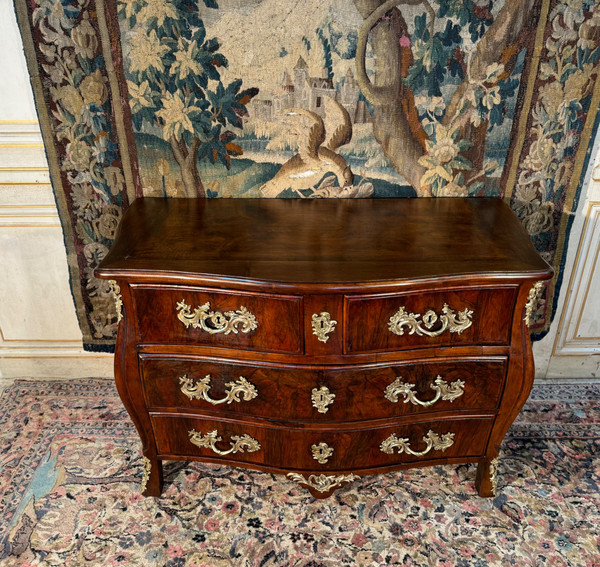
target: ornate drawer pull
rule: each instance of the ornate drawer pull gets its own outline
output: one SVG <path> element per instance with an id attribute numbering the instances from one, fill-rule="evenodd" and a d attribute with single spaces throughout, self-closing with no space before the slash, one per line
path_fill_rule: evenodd
<path id="1" fill-rule="evenodd" d="M 386 387 L 384 395 L 390 402 L 395 403 L 399 402 L 398 395 L 405 396 L 404 403 L 410 402 L 415 405 L 420 405 L 424 407 L 429 407 L 435 404 L 439 400 L 448 401 L 452 402 L 457 398 L 464 394 L 464 387 L 465 383 L 461 380 L 457 380 L 449 384 L 438 375 L 434 383 L 429 386 L 437 392 L 435 397 L 431 400 L 427 401 L 422 401 L 417 398 L 416 394 L 413 390 L 414 384 L 402 382 L 400 377 Z"/>
<path id="2" fill-rule="evenodd" d="M 190 400 L 197 399 L 202 399 L 213 405 L 217 405 L 225 403 L 230 404 L 233 402 L 240 402 L 240 394 L 244 401 L 249 401 L 258 396 L 257 388 L 241 375 L 236 382 L 229 382 L 224 385 L 230 389 L 225 397 L 219 400 L 213 399 L 209 396 L 211 376 L 208 375 L 194 383 L 193 379 L 184 375 L 179 378 L 182 393 L 186 395 Z"/>
<path id="3" fill-rule="evenodd" d="M 434 310 L 428 310 L 423 316 L 422 321 L 417 320 L 422 316 L 419 314 L 407 313 L 404 306 L 400 307 L 398 311 L 390 318 L 388 325 L 389 331 L 397 335 L 404 335 L 404 325 L 410 329 L 409 334 L 426 335 L 430 337 L 434 337 L 438 336 L 447 330 L 452 333 L 461 333 L 472 325 L 472 319 L 473 311 L 466 308 L 458 313 L 458 318 L 453 310 L 444 302 L 442 313 L 439 317 Z M 440 328 L 434 331 L 429 330 L 439 321 L 442 324 Z"/>
<path id="4" fill-rule="evenodd" d="M 394 449 L 398 448 L 398 455 L 404 452 L 416 456 L 422 456 L 433 450 L 445 451 L 448 448 L 453 445 L 455 433 L 447 433 L 440 436 L 430 429 L 423 439 L 427 444 L 426 450 L 420 452 L 410 449 L 408 438 L 397 438 L 395 434 L 392 434 L 381 443 L 380 449 L 383 453 L 390 454 L 394 454 Z"/>
<path id="5" fill-rule="evenodd" d="M 335 488 L 347 483 L 351 482 L 360 478 L 360 477 L 351 473 L 344 475 L 326 475 L 324 474 L 318 475 L 311 474 L 307 479 L 302 474 L 296 473 L 288 473 L 287 476 L 290 480 L 307 486 L 321 493 L 325 493 L 330 491 Z"/>
<path id="6" fill-rule="evenodd" d="M 223 441 L 216 429 L 204 435 L 192 429 L 188 434 L 191 442 L 195 445 L 202 448 L 208 448 L 217 454 L 223 456 L 239 452 L 254 452 L 260 450 L 261 446 L 259 442 L 246 434 L 242 436 L 232 435 L 230 444 L 231 446 L 230 450 L 221 451 L 215 446 L 217 442 Z"/>
<path id="7" fill-rule="evenodd" d="M 179 319 L 188 329 L 190 325 L 194 328 L 199 328 L 211 334 L 221 333 L 228 334 L 232 332 L 238 334 L 238 326 L 241 325 L 241 333 L 248 333 L 257 328 L 258 324 L 256 317 L 243 306 L 236 311 L 229 311 L 224 313 L 210 310 L 210 303 L 208 302 L 196 308 L 192 314 L 191 307 L 182 299 L 176 306 L 178 320 Z"/>
<path id="8" fill-rule="evenodd" d="M 319 389 L 314 388 L 312 389 L 311 398 L 313 407 L 315 407 L 319 413 L 327 413 L 328 409 L 328 406 L 332 404 L 334 400 L 336 394 L 331 393 L 327 387 L 323 386 Z"/>
<path id="9" fill-rule="evenodd" d="M 315 460 L 321 464 L 327 463 L 329 458 L 333 455 L 334 450 L 324 442 L 322 442 L 317 445 L 313 444 L 311 447 L 312 455 Z"/>
<path id="10" fill-rule="evenodd" d="M 334 332 L 337 321 L 332 319 L 328 312 L 322 312 L 319 314 L 312 314 L 312 322 L 313 334 L 316 335 L 319 341 L 326 343 L 330 337 L 328 335 Z"/>

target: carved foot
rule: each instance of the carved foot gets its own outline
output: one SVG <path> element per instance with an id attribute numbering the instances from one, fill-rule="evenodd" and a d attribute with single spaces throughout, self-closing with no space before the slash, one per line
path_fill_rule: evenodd
<path id="1" fill-rule="evenodd" d="M 491 459 L 487 458 L 480 461 L 477 469 L 476 486 L 478 493 L 481 497 L 495 497 L 497 493 L 498 463 L 498 457 Z"/>
<path id="2" fill-rule="evenodd" d="M 155 458 L 150 458 L 146 456 L 142 456 L 143 470 L 143 474 L 140 489 L 143 496 L 152 496 L 157 497 L 161 495 L 163 483 L 163 476 L 162 461 Z"/>

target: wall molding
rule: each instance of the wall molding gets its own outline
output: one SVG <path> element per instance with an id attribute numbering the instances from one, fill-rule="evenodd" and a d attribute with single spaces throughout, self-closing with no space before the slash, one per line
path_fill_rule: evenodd
<path id="1" fill-rule="evenodd" d="M 596 291 L 593 287 L 595 277 L 600 275 L 600 201 L 592 201 L 587 204 L 586 217 L 583 229 L 570 279 L 564 306 L 560 319 L 553 351 L 553 356 L 582 356 L 600 354 L 600 332 L 595 336 L 585 335 L 582 326 L 583 318 L 595 316 L 585 311 L 589 308 L 590 295 Z"/>
<path id="2" fill-rule="evenodd" d="M 0 205 L 0 228 L 31 228 L 35 227 L 44 228 L 61 228 L 60 220 L 57 213 L 56 208 L 49 205 Z"/>

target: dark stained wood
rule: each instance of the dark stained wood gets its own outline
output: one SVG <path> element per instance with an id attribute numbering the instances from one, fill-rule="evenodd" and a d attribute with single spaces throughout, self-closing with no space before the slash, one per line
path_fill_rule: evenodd
<path id="1" fill-rule="evenodd" d="M 351 353 L 393 351 L 412 348 L 448 345 L 478 345 L 510 344 L 510 327 L 518 288 L 514 286 L 509 288 L 468 288 L 439 290 L 433 293 L 387 295 L 383 296 L 347 296 L 346 335 L 346 352 Z M 429 310 L 434 311 L 439 318 L 444 304 L 448 304 L 458 317 L 458 312 L 468 309 L 472 311 L 472 325 L 461 332 L 445 332 L 435 337 L 410 333 L 411 328 L 407 326 L 403 327 L 404 335 L 399 335 L 389 332 L 388 325 L 390 318 L 403 306 L 408 313 L 413 313 L 421 316 Z M 431 327 L 432 331 L 439 329 L 442 324 L 438 321 Z"/>
<path id="2" fill-rule="evenodd" d="M 358 471 L 365 468 L 417 462 L 429 463 L 443 456 L 448 457 L 461 456 L 470 457 L 483 455 L 493 420 L 492 416 L 412 423 L 411 425 L 360 429 L 313 430 L 269 427 L 232 421 L 153 414 L 152 421 L 155 432 L 158 454 L 168 456 L 216 456 L 212 449 L 194 446 L 189 439 L 189 431 L 194 430 L 203 434 L 216 430 L 222 440 L 215 444 L 218 450 L 225 451 L 231 448 L 232 436 L 249 435 L 259 443 L 262 448 L 253 452 L 242 451 L 225 456 L 226 460 L 261 464 L 294 471 L 319 470 L 324 472 L 337 471 Z M 455 433 L 452 446 L 443 451 L 432 449 L 423 456 L 415 456 L 406 452 L 387 454 L 380 450 L 381 443 L 393 433 L 399 438 L 406 438 L 411 449 L 422 452 L 428 448 L 423 438 L 431 430 L 440 435 Z M 324 442 L 334 450 L 326 463 L 320 464 L 313 457 L 310 447 Z"/>
<path id="3" fill-rule="evenodd" d="M 138 271 L 159 273 L 166 277 L 171 273 L 210 275 L 275 282 L 366 282 L 472 274 L 501 274 L 512 273 L 528 276 L 543 276 L 549 268 L 536 252 L 519 221 L 501 200 L 484 198 L 337 200 L 251 199 L 147 199 L 135 201 L 124 216 L 114 245 L 96 273 L 100 276 L 113 277 Z"/>
<path id="4" fill-rule="evenodd" d="M 552 277 L 552 270 L 540 259 L 515 215 L 498 199 L 332 200 L 230 200 L 146 199 L 135 202 L 124 215 L 115 244 L 96 272 L 97 276 L 118 281 L 124 309 L 115 356 L 115 375 L 119 393 L 141 436 L 143 454 L 151 466 L 144 495 L 157 496 L 162 492 L 162 459 L 194 459 L 283 473 L 322 474 L 367 474 L 442 463 L 478 462 L 477 485 L 480 496 L 494 496 L 493 472 L 501 441 L 529 394 L 534 374 L 530 339 L 523 319 L 532 283 Z M 434 337 L 420 336 L 407 328 L 401 337 L 388 331 L 389 318 L 402 306 L 420 318 L 430 309 L 439 315 L 445 302 L 457 313 L 466 308 L 473 310 L 472 325 L 460 333 L 444 332 Z M 206 331 L 185 326 L 177 317 L 176 304 L 183 300 L 193 309 L 204 303 L 225 315 L 244 306 L 256 316 L 259 325 L 251 333 Z M 220 399 L 241 375 L 254 384 L 259 395 L 251 400 L 214 405 L 204 400 L 191 400 L 181 392 L 179 378 L 184 375 L 196 380 L 211 375 L 211 398 Z M 453 401 L 441 399 L 430 407 L 385 399 L 385 388 L 398 378 L 412 385 L 418 400 L 431 400 L 436 393 L 431 387 L 438 375 L 449 384 L 459 379 L 465 382 L 464 394 Z M 261 451 L 222 456 L 189 443 L 188 432 L 193 428 L 206 433 L 215 429 L 223 439 L 216 446 L 226 451 L 232 435 L 250 435 L 261 443 Z M 439 434 L 454 433 L 453 446 L 421 455 L 382 453 L 379 445 L 390 433 L 409 440 L 411 449 L 422 452 L 429 429 Z M 326 342 L 319 341 L 313 331 L 312 315 L 327 311 L 338 323 Z M 336 396 L 326 413 L 318 412 L 311 401 L 312 390 L 325 386 Z M 311 446 L 324 442 L 335 450 L 328 462 L 320 465 L 312 456 Z M 327 497 L 332 491 L 310 490 L 315 497 Z"/>
<path id="5" fill-rule="evenodd" d="M 134 286 L 133 291 L 134 306 L 137 317 L 138 343 L 161 343 L 170 344 L 222 346 L 243 349 L 279 351 L 290 353 L 300 353 L 302 344 L 302 337 L 300 325 L 301 315 L 301 297 L 279 296 L 275 297 L 262 294 L 217 293 L 213 290 L 187 286 Z M 186 327 L 178 318 L 177 304 L 183 300 L 189 306 L 192 314 L 197 307 L 209 302 L 211 311 L 224 313 L 238 310 L 243 306 L 256 317 L 258 324 L 256 329 L 248 333 L 240 331 L 227 334 L 219 333 L 211 334 L 193 326 Z"/>
<path id="6" fill-rule="evenodd" d="M 264 351 L 259 353 L 251 351 L 229 348 L 216 348 L 197 345 L 141 344 L 136 347 L 140 353 L 151 354 L 181 356 L 215 356 L 225 359 L 245 360 L 251 362 L 259 361 L 264 363 L 281 364 L 294 364 L 303 365 L 308 363 L 318 365 L 369 364 L 375 362 L 395 363 L 399 358 L 397 351 L 377 352 L 353 354 L 322 354 L 314 355 L 277 353 Z M 474 355 L 486 358 L 492 356 L 508 356 L 511 352 L 511 345 L 503 346 L 461 345 L 457 346 L 441 346 L 434 349 L 436 358 L 451 357 L 449 358 L 466 357 Z M 400 358 L 404 361 L 419 361 L 432 355 L 432 349 L 412 349 L 403 351 Z"/>
<path id="7" fill-rule="evenodd" d="M 399 362 L 389 365 L 357 365 L 336 367 L 318 366 L 279 366 L 228 361 L 203 357 L 173 357 L 142 355 L 140 361 L 147 406 L 153 410 L 187 410 L 241 417 L 253 416 L 274 421 L 299 421 L 308 424 L 360 421 L 407 416 L 466 410 L 493 411 L 497 407 L 504 382 L 507 365 L 507 357 L 483 358 L 434 359 L 418 362 Z M 240 401 L 214 405 L 202 399 L 191 399 L 182 392 L 179 378 L 184 375 L 196 382 L 209 374 L 211 378 L 210 398 L 217 400 L 223 399 L 229 389 L 227 385 L 242 376 L 255 386 L 258 393 L 256 398 L 246 401 L 240 395 Z M 464 383 L 464 394 L 451 401 L 440 399 L 431 407 L 405 402 L 406 396 L 399 396 L 399 402 L 393 403 L 383 396 L 387 387 L 400 377 L 402 382 L 412 384 L 417 398 L 422 401 L 430 401 L 437 395 L 432 387 L 438 375 L 450 384 L 461 379 Z M 324 414 L 312 405 L 311 394 L 313 388 L 320 389 L 323 385 L 336 395 Z"/>

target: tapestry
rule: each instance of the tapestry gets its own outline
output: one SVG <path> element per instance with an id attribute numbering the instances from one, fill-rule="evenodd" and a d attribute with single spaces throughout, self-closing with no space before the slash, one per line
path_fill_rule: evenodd
<path id="1" fill-rule="evenodd" d="M 329 499 L 315 500 L 305 488 L 282 476 L 220 465 L 172 461 L 165 463 L 165 490 L 160 498 L 143 498 L 139 492 L 143 466 L 139 438 L 120 400 L 112 380 L 82 379 L 51 381 L 17 381 L 0 395 L 0 564 L 4 567 L 392 567 L 404 566 L 471 567 L 600 567 L 600 390 L 597 384 L 546 384 L 534 386 L 531 396 L 505 438 L 500 453 L 497 497 L 486 499 L 478 497 L 475 487 L 476 464 L 445 465 L 377 475 L 365 475 L 339 489 Z"/>
<path id="2" fill-rule="evenodd" d="M 108 284 L 93 278 L 93 270 L 106 254 L 123 211 L 135 197 L 346 198 L 496 196 L 504 198 L 520 218 L 537 249 L 556 272 L 534 314 L 531 329 L 540 338 L 548 330 L 556 304 L 566 252 L 566 241 L 587 164 L 599 106 L 600 4 L 590 0 L 15 0 L 67 247 L 72 287 L 86 348 L 99 350 L 113 345 L 117 322 Z"/>

